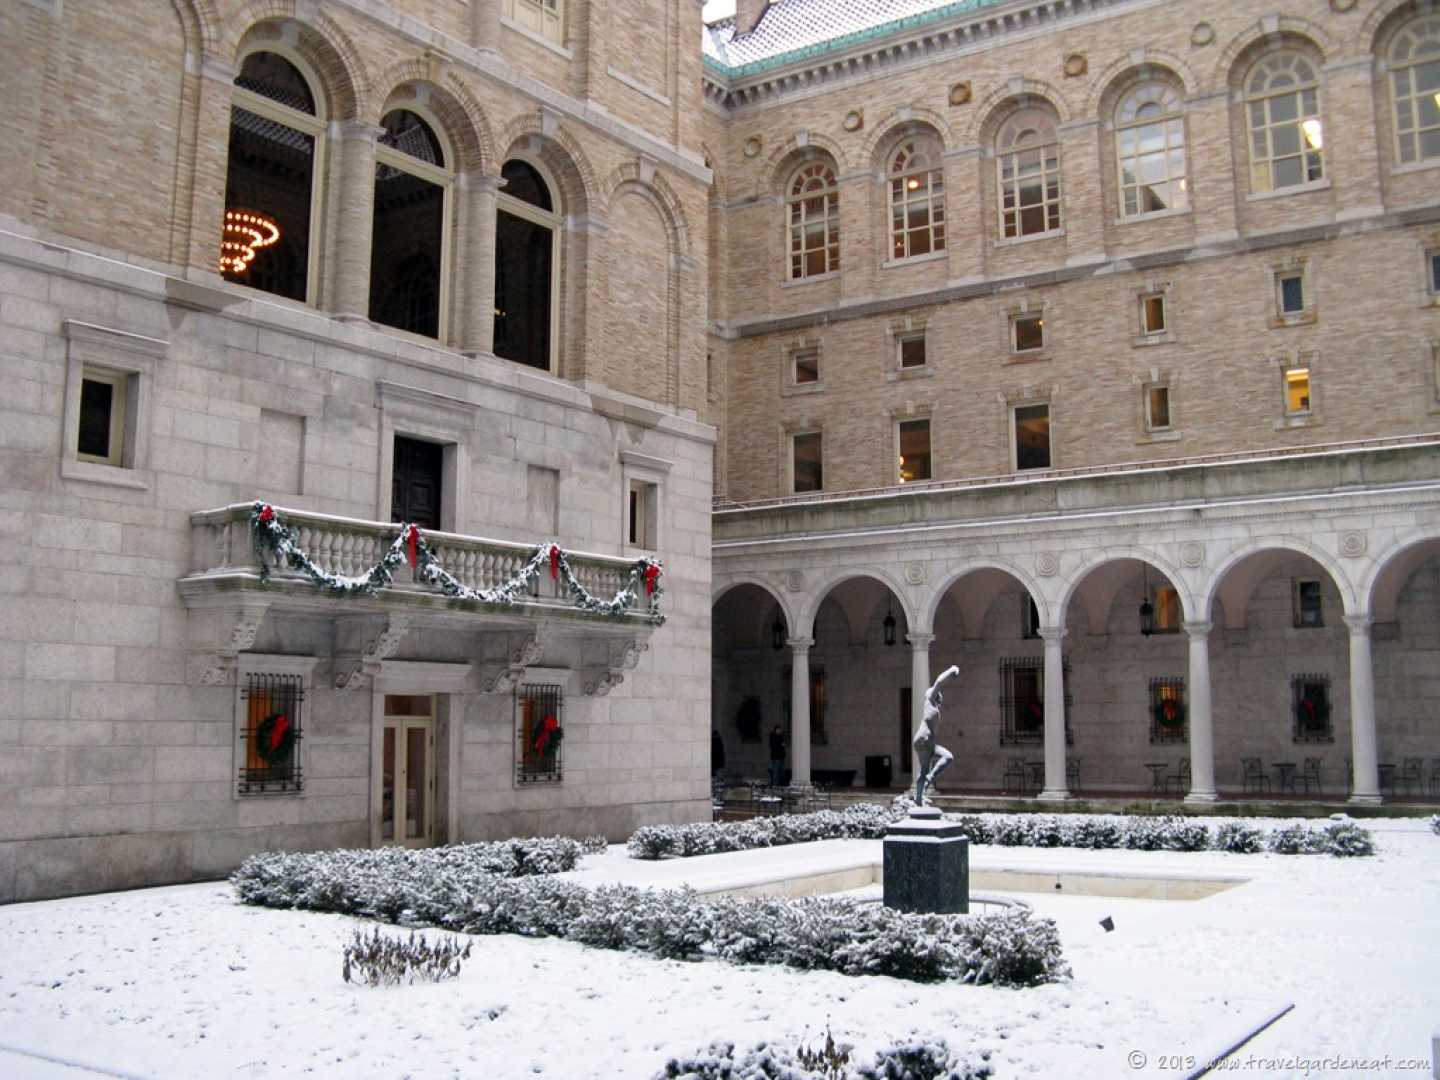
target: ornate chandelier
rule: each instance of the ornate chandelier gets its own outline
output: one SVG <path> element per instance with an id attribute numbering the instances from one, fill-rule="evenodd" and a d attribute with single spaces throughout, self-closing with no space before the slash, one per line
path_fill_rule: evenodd
<path id="1" fill-rule="evenodd" d="M 280 228 L 275 219 L 259 211 L 240 209 L 228 209 L 225 213 L 221 247 L 220 272 L 241 275 L 247 271 L 258 250 L 276 243 L 280 236 Z"/>

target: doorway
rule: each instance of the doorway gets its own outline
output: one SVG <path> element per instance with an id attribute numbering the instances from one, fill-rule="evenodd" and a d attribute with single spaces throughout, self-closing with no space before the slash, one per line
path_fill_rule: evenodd
<path id="1" fill-rule="evenodd" d="M 912 727 L 912 687 L 900 687 L 899 692 L 899 741 L 898 758 L 901 773 L 912 774 L 912 761 L 914 754 L 912 743 L 913 736 Z"/>
<path id="2" fill-rule="evenodd" d="M 441 499 L 445 448 L 440 444 L 396 435 L 394 439 L 391 520 L 398 523 L 409 522 L 428 529 L 441 529 Z"/>
<path id="3" fill-rule="evenodd" d="M 422 847 L 434 843 L 435 761 L 434 743 L 436 700 L 434 695 L 387 694 L 384 698 L 380 838 L 382 844 Z"/>

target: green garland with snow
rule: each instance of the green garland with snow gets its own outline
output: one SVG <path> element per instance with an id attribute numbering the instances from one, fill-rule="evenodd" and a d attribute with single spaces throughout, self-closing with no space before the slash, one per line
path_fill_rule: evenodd
<path id="1" fill-rule="evenodd" d="M 493 588 L 477 590 L 464 585 L 440 564 L 417 525 L 401 523 L 397 536 L 380 560 L 363 574 L 348 576 L 331 573 L 314 562 L 299 546 L 296 530 L 284 524 L 272 506 L 256 501 L 249 516 L 251 535 L 262 582 L 269 579 L 271 561 L 302 573 L 324 592 L 337 596 L 375 595 L 392 584 L 394 572 L 408 561 L 413 565 L 416 580 L 452 599 L 509 606 L 522 600 L 548 560 L 553 576 L 563 581 L 575 607 L 590 614 L 620 617 L 638 606 L 642 593 L 647 596 L 643 613 L 657 627 L 666 620 L 658 608 L 664 591 L 661 581 L 663 566 L 658 560 L 647 557 L 632 562 L 624 585 L 609 600 L 587 592 L 571 569 L 568 553 L 553 541 L 538 545 L 520 570 L 510 579 Z"/>

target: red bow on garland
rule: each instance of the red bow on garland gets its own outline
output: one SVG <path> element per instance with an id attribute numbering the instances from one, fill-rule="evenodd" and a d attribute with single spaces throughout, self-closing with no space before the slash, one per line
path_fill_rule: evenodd
<path id="1" fill-rule="evenodd" d="M 1313 723 L 1316 716 L 1316 706 L 1314 700 L 1307 698 L 1301 699 L 1301 704 L 1306 716 L 1307 721 Z"/>
<path id="2" fill-rule="evenodd" d="M 644 575 L 647 596 L 652 595 L 656 587 L 661 571 L 659 565 L 651 563 L 645 568 Z"/>
<path id="3" fill-rule="evenodd" d="M 550 572 L 553 581 L 558 578 L 558 571 L 560 555 L 560 550 L 558 545 L 552 544 L 549 551 Z"/>
<path id="4" fill-rule="evenodd" d="M 553 734 L 558 731 L 558 723 L 554 715 L 546 715 L 541 722 L 540 729 L 534 741 L 534 746 L 537 753 L 543 753 Z"/>
<path id="5" fill-rule="evenodd" d="M 407 535 L 407 552 L 409 564 L 412 570 L 416 568 L 418 563 L 418 549 L 419 531 L 416 525 L 412 524 L 408 526 Z"/>
<path id="6" fill-rule="evenodd" d="M 278 749 L 284 740 L 285 735 L 291 725 L 287 715 L 281 713 L 275 720 L 270 732 L 268 750 L 272 753 Z"/>
<path id="7" fill-rule="evenodd" d="M 262 508 L 258 516 L 258 521 L 263 524 L 268 524 L 274 519 L 275 515 L 273 508 L 269 504 L 265 504 Z"/>

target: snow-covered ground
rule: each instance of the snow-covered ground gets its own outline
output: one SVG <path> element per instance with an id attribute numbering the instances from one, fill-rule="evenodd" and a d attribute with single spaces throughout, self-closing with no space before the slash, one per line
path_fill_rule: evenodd
<path id="1" fill-rule="evenodd" d="M 673 1055 L 722 1039 L 744 1043 L 775 1036 L 823 1041 L 826 1026 L 864 1051 L 912 1031 L 944 1035 L 953 1045 L 990 1047 L 998 1077 L 1184 1077 L 1183 1062 L 1227 1048 L 1288 1003 L 1295 1007 L 1244 1047 L 1218 1075 L 1430 1078 L 1430 1038 L 1440 1024 L 1440 843 L 1421 820 L 1372 821 L 1380 852 L 1371 858 L 972 847 L 971 868 L 1250 877 L 1243 885 L 1196 902 L 1027 893 L 1019 895 L 1057 923 L 1074 981 L 1028 990 L 927 984 L 711 962 L 687 963 L 508 936 L 479 938 L 460 978 L 450 983 L 376 989 L 341 982 L 340 948 L 358 922 L 347 917 L 243 907 L 224 884 L 171 887 L 0 908 L 0 1076 L 6 1080 L 113 1075 L 161 1078 L 279 1076 L 647 1080 Z M 621 847 L 586 859 L 576 880 L 726 886 L 879 860 L 879 841 L 827 841 L 793 847 L 654 863 L 629 860 Z"/>

